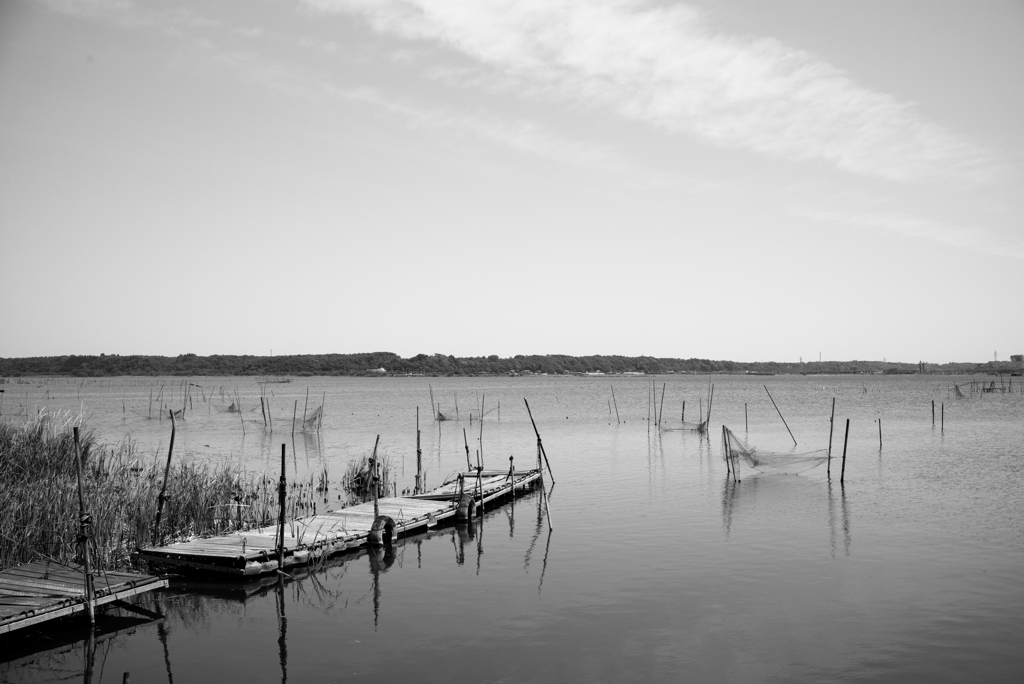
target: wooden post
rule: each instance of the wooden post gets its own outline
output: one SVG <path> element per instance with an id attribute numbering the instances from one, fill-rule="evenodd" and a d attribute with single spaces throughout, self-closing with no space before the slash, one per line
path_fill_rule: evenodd
<path id="1" fill-rule="evenodd" d="M 78 426 L 74 426 L 73 433 L 79 502 L 80 506 L 79 540 L 82 544 L 85 580 L 86 610 L 90 625 L 95 624 L 94 603 L 94 589 L 91 565 L 90 540 L 90 529 L 92 525 L 91 518 L 86 510 L 85 502 L 82 460 Z"/>
<path id="2" fill-rule="evenodd" d="M 828 453 L 830 459 L 832 441 L 834 426 L 834 417 L 835 401 L 835 397 L 833 397 L 832 404 L 830 419 L 830 433 L 827 453 Z"/>
<path id="3" fill-rule="evenodd" d="M 304 406 L 304 411 L 302 427 L 303 425 L 303 431 L 305 431 L 306 423 L 306 419 L 308 407 L 309 388 L 307 387 Z"/>
<path id="4" fill-rule="evenodd" d="M 681 422 L 685 422 L 685 406 L 686 402 L 684 399 L 682 403 L 681 416 Z"/>
<path id="5" fill-rule="evenodd" d="M 484 413 L 484 396 L 482 395 L 481 397 L 479 429 L 480 428 L 479 442 L 481 463 L 483 458 L 483 439 L 482 441 L 484 420 L 483 421 Z"/>
<path id="6" fill-rule="evenodd" d="M 428 387 L 430 395 L 432 411 L 433 420 L 436 421 L 438 417 L 437 412 L 435 408 L 434 399 L 432 390 L 432 386 L 428 384 Z"/>
<path id="7" fill-rule="evenodd" d="M 261 411 L 263 416 L 264 422 L 265 427 L 267 427 L 267 414 L 266 409 L 264 403 L 264 399 L 262 394 L 260 399 L 261 405 Z"/>
<path id="8" fill-rule="evenodd" d="M 940 427 L 940 431 L 944 432 L 944 403 L 942 403 L 941 406 Z"/>
<path id="9" fill-rule="evenodd" d="M 747 403 L 744 404 L 745 426 L 745 432 L 749 432 L 748 412 Z M 749 435 L 747 435 L 747 439 L 749 440 Z"/>
<path id="10" fill-rule="evenodd" d="M 660 426 L 663 413 L 663 408 L 666 390 L 667 383 L 663 383 L 663 389 L 661 401 L 657 419 L 657 424 Z"/>
<path id="11" fill-rule="evenodd" d="M 281 453 L 281 470 L 279 484 L 279 527 L 277 548 L 278 562 L 278 570 L 283 572 L 284 566 L 284 548 L 285 526 L 286 496 L 286 445 L 282 442 Z"/>
<path id="12" fill-rule="evenodd" d="M 379 516 L 378 489 L 376 480 L 377 474 L 377 467 L 376 458 L 379 441 L 379 433 L 376 438 L 375 444 L 370 461 L 370 482 L 372 491 L 372 495 L 374 507 L 374 520 Z"/>
<path id="13" fill-rule="evenodd" d="M 878 419 L 879 437 L 879 444 L 880 452 L 882 449 L 882 442 L 883 444 L 882 435 L 882 423 L 881 418 Z"/>
<path id="14" fill-rule="evenodd" d="M 149 399 L 149 417 L 151 420 L 152 414 L 152 407 L 153 393 L 151 388 Z"/>
<path id="15" fill-rule="evenodd" d="M 293 422 L 291 435 L 294 437 L 295 431 L 295 426 L 297 415 L 297 400 L 295 400 L 293 410 Z"/>
<path id="16" fill-rule="evenodd" d="M 765 384 L 764 387 L 777 411 L 779 415 L 790 434 L 795 446 L 797 445 L 797 442 L 791 431 L 788 426 L 785 420 L 773 399 Z"/>
<path id="17" fill-rule="evenodd" d="M 846 422 L 846 427 L 844 439 L 843 456 L 842 455 L 841 473 L 840 482 L 842 486 L 844 483 L 845 467 L 848 437 L 850 420 L 848 418 Z"/>
<path id="18" fill-rule="evenodd" d="M 271 432 L 273 431 L 272 420 L 272 413 L 269 404 L 269 398 L 266 398 L 266 410 L 267 418 Z"/>
<path id="19" fill-rule="evenodd" d="M 614 390 L 614 386 L 611 386 L 612 398 L 615 410 L 616 417 L 617 419 L 617 423 L 622 423 L 619 417 L 619 413 L 617 409 L 617 402 L 615 398 Z"/>
<path id="20" fill-rule="evenodd" d="M 547 468 L 553 484 L 555 481 L 551 471 L 549 462 L 546 455 L 546 451 L 543 446 L 541 438 L 538 431 L 529 406 L 527 401 L 524 397 L 524 402 L 526 405 L 531 422 L 536 434 L 538 446 L 540 453 L 543 457 L 544 462 Z"/>
<path id="21" fill-rule="evenodd" d="M 476 453 L 477 459 L 477 488 L 480 499 L 480 505 L 481 515 L 484 511 L 484 499 L 482 487 L 482 464 L 480 452 L 478 449 Z"/>
<path id="22" fill-rule="evenodd" d="M 157 546 L 162 544 L 162 539 L 160 535 L 160 526 L 163 506 L 166 499 L 165 494 L 172 456 L 175 436 L 175 423 L 173 410 L 168 409 L 172 425 L 172 429 L 169 446 L 163 481 L 160 493 L 158 497 L 158 505 L 153 537 L 153 545 Z"/>
<path id="23" fill-rule="evenodd" d="M 421 434 L 419 424 L 419 409 L 417 405 L 416 414 L 416 449 L 417 467 L 414 493 L 417 494 L 421 493 L 422 483 L 422 461 L 421 438 Z"/>
<path id="24" fill-rule="evenodd" d="M 933 428 L 935 425 L 935 403 L 933 399 L 931 402 L 931 410 L 932 422 Z"/>
<path id="25" fill-rule="evenodd" d="M 467 471 L 472 471 L 472 466 L 469 447 L 468 446 L 468 439 L 466 431 L 466 428 L 463 428 L 464 436 L 464 440 L 467 462 Z"/>

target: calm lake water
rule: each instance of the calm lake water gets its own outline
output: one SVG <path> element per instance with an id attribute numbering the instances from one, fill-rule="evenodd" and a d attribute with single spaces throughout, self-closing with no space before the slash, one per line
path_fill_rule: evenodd
<path id="1" fill-rule="evenodd" d="M 392 551 L 336 557 L 328 566 L 283 584 L 180 583 L 139 603 L 163 619 L 137 625 L 115 611 L 89 673 L 81 642 L 63 647 L 37 637 L 39 652 L 0 655 L 0 682 L 94 681 L 177 682 L 229 681 L 610 682 L 1024 681 L 1024 398 L 1014 377 L 1013 393 L 951 395 L 953 378 L 921 376 L 715 377 L 710 437 L 682 431 L 662 432 L 648 422 L 650 377 L 536 377 L 513 378 L 299 378 L 263 386 L 248 378 L 192 378 L 191 406 L 178 424 L 174 457 L 213 462 L 227 460 L 276 475 L 283 442 L 292 479 L 327 468 L 331 480 L 339 479 L 350 459 L 371 452 L 377 434 L 396 468 L 398 490 L 413 486 L 418 406 L 428 484 L 433 486 L 466 465 L 465 442 L 492 468 L 536 464 L 536 440 L 523 400 L 528 399 L 556 479 L 550 486 L 551 534 L 542 516 L 539 491 L 488 512 L 474 525 L 449 526 L 400 541 Z M 4 385 L 3 420 L 21 421 L 41 409 L 79 412 L 104 443 L 130 439 L 147 458 L 165 458 L 170 422 L 148 417 L 151 391 L 178 408 L 185 402 L 180 379 L 50 380 Z M 839 462 L 797 475 L 761 475 L 743 468 L 739 483 L 728 480 L 720 440 L 722 423 L 760 449 L 800 452 L 828 446 L 832 399 L 837 400 L 833 454 L 841 455 L 846 419 L 850 424 L 844 487 L 838 481 Z M 708 377 L 655 378 L 659 401 L 665 384 L 664 419 L 696 421 L 707 409 Z M 325 403 L 321 430 L 292 434 L 292 418 Z M 444 413 L 461 420 L 432 423 L 430 390 Z M 275 430 L 265 429 L 258 399 L 265 390 Z M 794 443 L 766 393 L 766 383 L 799 445 Z M 238 391 L 243 413 L 223 411 Z"/>

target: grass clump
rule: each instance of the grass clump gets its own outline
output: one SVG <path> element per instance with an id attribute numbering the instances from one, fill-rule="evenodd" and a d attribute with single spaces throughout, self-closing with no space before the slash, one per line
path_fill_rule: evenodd
<path id="1" fill-rule="evenodd" d="M 64 563 L 78 562 L 79 506 L 72 428 L 81 423 L 81 417 L 43 412 L 22 427 L 0 422 L 0 569 L 42 557 Z M 80 429 L 86 506 L 92 520 L 91 545 L 95 567 L 106 570 L 133 569 L 132 552 L 153 542 L 157 503 L 165 466 L 161 459 L 143 460 L 130 439 L 111 447 L 98 444 L 92 432 Z M 171 463 L 159 537 L 165 542 L 268 524 L 278 515 L 278 480 L 264 475 L 247 475 L 234 465 L 195 464 L 181 459 Z"/>

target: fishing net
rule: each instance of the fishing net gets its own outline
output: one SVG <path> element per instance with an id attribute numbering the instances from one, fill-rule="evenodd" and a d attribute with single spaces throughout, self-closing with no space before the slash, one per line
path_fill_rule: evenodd
<path id="1" fill-rule="evenodd" d="M 662 423 L 661 429 L 665 431 L 687 431 L 706 432 L 707 428 L 707 421 L 699 423 L 695 423 L 680 421 L 675 421 L 670 423 L 668 422 Z"/>
<path id="2" fill-rule="evenodd" d="M 315 409 L 310 415 L 303 420 L 303 429 L 314 429 L 319 426 L 322 413 L 322 406 Z"/>
<path id="3" fill-rule="evenodd" d="M 723 425 L 723 439 L 726 458 L 731 460 L 733 467 L 742 462 L 750 468 L 767 473 L 790 474 L 797 474 L 821 465 L 828 461 L 828 450 L 824 449 L 798 453 L 790 452 L 776 452 L 758 449 L 749 445 L 737 436 L 728 428 Z"/>

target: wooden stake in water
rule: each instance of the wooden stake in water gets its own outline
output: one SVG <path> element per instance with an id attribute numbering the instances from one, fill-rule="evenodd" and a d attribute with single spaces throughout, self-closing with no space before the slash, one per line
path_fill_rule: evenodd
<path id="1" fill-rule="evenodd" d="M 833 397 L 832 404 L 830 419 L 830 432 L 828 448 L 827 452 L 830 459 L 834 424 L 835 397 Z"/>
<path id="2" fill-rule="evenodd" d="M 880 452 L 882 449 L 882 423 L 881 418 L 878 419 L 879 437 L 879 446 Z"/>
<path id="3" fill-rule="evenodd" d="M 745 431 L 749 433 L 748 411 L 747 407 L 747 403 L 744 404 L 745 427 Z M 749 440 L 749 434 L 746 438 Z"/>
<path id="4" fill-rule="evenodd" d="M 374 507 L 374 517 L 375 521 L 379 514 L 377 475 L 377 464 L 376 459 L 379 442 L 379 433 L 376 438 L 375 444 L 370 461 L 370 473 L 369 477 L 372 491 L 372 495 Z"/>
<path id="5" fill-rule="evenodd" d="M 76 425 L 73 429 L 73 433 L 80 513 L 79 538 L 83 547 L 83 561 L 85 577 L 86 610 L 90 625 L 95 624 L 94 603 L 94 588 L 91 567 L 90 534 L 91 518 L 86 511 L 83 478 L 83 472 L 79 434 L 79 429 Z"/>
<path id="6" fill-rule="evenodd" d="M 292 431 L 291 433 L 294 438 L 295 431 L 295 427 L 297 415 L 297 400 L 295 400 L 293 410 L 293 419 Z"/>
<path id="7" fill-rule="evenodd" d="M 419 423 L 419 408 L 417 405 L 416 412 L 416 458 L 417 468 L 416 472 L 414 494 L 419 494 L 421 490 L 422 476 L 422 461 L 421 438 Z"/>
<path id="8" fill-rule="evenodd" d="M 622 423 L 619 417 L 619 413 L 617 409 L 617 402 L 615 398 L 614 387 L 615 386 L 611 386 L 612 398 L 615 410 L 616 417 L 617 419 L 617 423 Z"/>
<path id="9" fill-rule="evenodd" d="M 785 420 L 773 399 L 766 385 L 764 385 L 766 392 L 771 400 L 782 420 L 793 440 L 796 447 L 797 442 L 791 431 L 788 426 Z"/>
<path id="10" fill-rule="evenodd" d="M 284 550 L 285 528 L 286 494 L 286 445 L 282 443 L 281 452 L 281 470 L 279 484 L 279 526 L 277 542 L 278 570 L 283 572 L 284 566 Z"/>
<path id="11" fill-rule="evenodd" d="M 536 434 L 539 453 L 542 457 L 550 475 L 553 483 L 555 482 L 550 467 L 543 444 L 534 420 L 527 400 L 524 397 L 524 402 L 526 405 L 531 422 Z M 538 470 L 541 470 L 540 463 L 540 456 L 538 459 Z"/>
<path id="12" fill-rule="evenodd" d="M 935 403 L 933 399 L 931 402 L 931 408 L 932 424 L 934 428 L 935 422 Z"/>
<path id="13" fill-rule="evenodd" d="M 845 468 L 848 438 L 850 421 L 851 420 L 847 419 L 846 424 L 846 428 L 844 438 L 843 454 L 842 456 L 841 473 L 840 482 L 842 486 L 844 484 Z"/>
<path id="14" fill-rule="evenodd" d="M 463 428 L 464 436 L 464 440 L 467 462 L 467 471 L 472 471 L 472 466 L 470 454 L 470 450 L 468 446 L 468 439 L 466 431 L 466 428 Z"/>
<path id="15" fill-rule="evenodd" d="M 941 407 L 940 426 L 940 431 L 944 433 L 944 403 L 943 403 L 939 406 Z"/>
<path id="16" fill-rule="evenodd" d="M 156 546 L 162 544 L 162 540 L 160 537 L 160 527 L 163 505 L 166 498 L 165 493 L 172 458 L 175 435 L 175 423 L 173 411 L 168 409 L 172 425 L 172 429 L 169 446 L 163 481 L 160 493 L 158 497 L 158 505 L 153 537 L 153 545 Z"/>
<path id="17" fill-rule="evenodd" d="M 660 404 L 660 408 L 658 412 L 657 424 L 660 426 L 663 413 L 663 408 L 666 390 L 667 383 L 663 383 L 663 389 L 662 396 Z"/>

